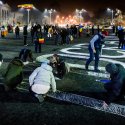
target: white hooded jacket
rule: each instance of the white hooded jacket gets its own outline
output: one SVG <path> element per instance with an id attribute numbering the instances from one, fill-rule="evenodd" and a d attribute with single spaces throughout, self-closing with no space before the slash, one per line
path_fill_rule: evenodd
<path id="1" fill-rule="evenodd" d="M 51 86 L 54 93 L 56 90 L 56 84 L 54 76 L 52 72 L 52 67 L 47 64 L 48 63 L 43 63 L 41 66 L 41 67 L 36 68 L 30 76 L 29 79 L 30 86 L 31 86 L 35 84 L 39 84 L 49 86 Z"/>

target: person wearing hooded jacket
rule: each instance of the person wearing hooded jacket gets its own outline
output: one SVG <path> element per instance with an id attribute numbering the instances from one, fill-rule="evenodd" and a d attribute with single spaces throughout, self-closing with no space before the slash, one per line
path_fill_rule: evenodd
<path id="1" fill-rule="evenodd" d="M 42 95 L 45 95 L 50 89 L 51 87 L 52 89 L 53 90 L 51 91 L 56 92 L 56 84 L 54 76 L 52 72 L 52 67 L 48 64 L 51 62 L 47 61 L 45 62 L 43 62 L 41 66 L 41 67 L 36 68 L 30 76 L 29 78 L 30 88 L 31 92 L 38 98 L 39 102 L 42 102 L 44 100 Z"/>
<path id="2" fill-rule="evenodd" d="M 119 64 L 110 63 L 106 65 L 106 70 L 109 74 L 110 72 L 110 82 L 109 82 L 105 84 L 104 83 L 104 87 L 107 91 L 107 93 L 105 101 L 104 106 L 106 102 L 106 104 L 109 104 L 114 101 L 122 97 L 125 93 L 124 90 L 125 92 L 125 70 L 123 66 Z"/>

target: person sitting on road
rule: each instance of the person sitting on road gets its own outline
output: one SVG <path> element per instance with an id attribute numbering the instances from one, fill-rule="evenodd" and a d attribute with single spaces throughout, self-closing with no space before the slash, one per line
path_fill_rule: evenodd
<path id="1" fill-rule="evenodd" d="M 48 61 L 43 62 L 41 66 L 41 67 L 36 68 L 30 76 L 29 79 L 30 86 L 30 90 L 31 94 L 32 94 L 40 101 L 38 102 L 42 102 L 44 100 L 44 96 L 42 95 L 46 95 L 49 91 L 52 86 L 52 91 L 55 92 L 56 92 L 56 84 L 54 76 L 52 72 L 52 67 L 49 65 L 50 63 L 49 59 Z"/>
<path id="2" fill-rule="evenodd" d="M 105 84 L 104 83 L 104 87 L 107 91 L 107 94 L 106 99 L 104 103 L 104 106 L 110 104 L 110 103 L 119 99 L 125 94 L 125 69 L 122 65 L 118 64 L 110 63 L 106 65 L 106 70 L 109 74 L 110 72 L 110 82 L 109 82 Z"/>
<path id="3" fill-rule="evenodd" d="M 21 83 L 23 79 L 23 66 L 24 66 L 22 61 L 17 57 L 15 57 L 9 64 L 5 73 L 4 75 L 3 73 L 4 80 L 3 80 L 5 88 L 6 91 L 13 90 L 17 87 L 17 85 L 21 84 Z"/>
<path id="4" fill-rule="evenodd" d="M 29 61 L 33 62 L 33 58 L 32 51 L 30 49 L 24 48 L 22 49 L 21 50 L 19 54 L 19 59 L 20 59 L 24 62 Z"/>

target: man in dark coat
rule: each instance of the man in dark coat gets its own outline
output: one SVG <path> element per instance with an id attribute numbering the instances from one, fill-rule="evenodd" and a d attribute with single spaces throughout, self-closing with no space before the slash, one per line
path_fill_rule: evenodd
<path id="1" fill-rule="evenodd" d="M 123 96 L 125 93 L 125 70 L 123 66 L 119 64 L 116 64 L 110 63 L 106 65 L 106 70 L 109 74 L 110 72 L 110 82 L 109 82 L 105 84 L 104 83 L 104 87 L 107 91 L 106 99 L 105 100 L 106 104 L 109 104 L 114 101 L 119 99 L 119 98 L 123 97 Z"/>
<path id="2" fill-rule="evenodd" d="M 15 29 L 16 38 L 20 38 L 20 30 L 18 25 Z"/>
<path id="3" fill-rule="evenodd" d="M 38 28 L 35 34 L 35 38 L 34 42 L 35 44 L 35 50 L 36 54 L 37 52 L 41 53 L 41 42 L 40 44 L 39 39 L 43 38 L 43 35 L 41 31 L 41 28 Z"/>
<path id="4" fill-rule="evenodd" d="M 24 42 L 24 46 L 25 46 L 29 45 L 27 43 L 27 38 L 28 34 L 27 25 L 25 25 L 23 29 Z"/>
<path id="5" fill-rule="evenodd" d="M 118 48 L 123 48 L 124 44 L 124 31 L 122 27 L 120 26 L 118 29 L 118 33 L 119 43 Z"/>

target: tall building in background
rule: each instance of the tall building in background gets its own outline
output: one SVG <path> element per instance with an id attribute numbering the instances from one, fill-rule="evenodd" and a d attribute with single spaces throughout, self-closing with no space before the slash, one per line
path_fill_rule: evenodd
<path id="1" fill-rule="evenodd" d="M 0 25 L 5 25 L 12 21 L 11 14 L 11 7 L 7 4 L 5 4 L 0 1 Z"/>
<path id="2" fill-rule="evenodd" d="M 23 14 L 22 13 L 17 11 L 18 12 L 12 12 L 12 11 L 11 7 L 6 3 L 5 5 L 1 0 L 0 3 L 0 26 L 4 25 L 8 25 L 9 24 L 14 26 L 18 23 L 22 24 L 23 22 Z"/>

